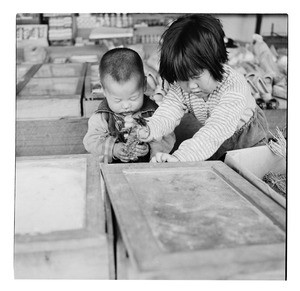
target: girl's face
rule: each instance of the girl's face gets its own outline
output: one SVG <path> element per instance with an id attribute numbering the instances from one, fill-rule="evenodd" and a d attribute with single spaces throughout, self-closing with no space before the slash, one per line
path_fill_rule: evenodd
<path id="1" fill-rule="evenodd" d="M 208 95 L 209 94 L 215 90 L 219 82 L 215 80 L 209 72 L 208 70 L 204 69 L 202 73 L 198 76 L 194 78 L 192 78 L 187 81 L 179 81 L 177 82 L 182 88 L 186 92 L 194 94 L 198 96 Z"/>
<path id="2" fill-rule="evenodd" d="M 117 82 L 109 75 L 104 78 L 103 87 L 103 91 L 106 98 L 109 106 L 112 111 L 120 114 L 127 115 L 132 114 L 140 110 L 143 104 L 144 96 L 144 86 L 141 87 L 138 78 L 135 76 L 133 76 L 128 80 L 124 82 Z"/>

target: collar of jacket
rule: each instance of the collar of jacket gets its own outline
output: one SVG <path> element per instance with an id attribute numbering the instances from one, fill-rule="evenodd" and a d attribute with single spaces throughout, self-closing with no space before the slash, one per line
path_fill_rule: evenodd
<path id="1" fill-rule="evenodd" d="M 146 95 L 144 95 L 144 102 L 142 108 L 138 111 L 140 115 L 141 114 L 150 112 L 154 112 L 157 108 L 159 106 Z M 95 113 L 104 113 L 102 112 L 110 113 L 116 115 L 118 115 L 109 108 L 106 98 L 99 104 L 99 106 Z"/>

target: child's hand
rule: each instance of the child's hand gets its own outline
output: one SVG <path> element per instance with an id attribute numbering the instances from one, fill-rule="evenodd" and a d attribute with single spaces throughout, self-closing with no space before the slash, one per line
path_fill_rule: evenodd
<path id="1" fill-rule="evenodd" d="M 136 151 L 135 151 L 137 156 L 140 157 L 140 156 L 144 156 L 149 152 L 149 148 L 148 144 L 139 145 L 139 143 L 136 147 Z"/>
<path id="2" fill-rule="evenodd" d="M 130 128 L 134 127 L 136 123 L 135 122 L 134 118 L 130 115 L 128 115 L 124 117 L 124 123 L 125 121 L 124 126 L 126 128 Z"/>
<path id="3" fill-rule="evenodd" d="M 171 162 L 179 162 L 179 161 L 175 156 L 165 153 L 159 152 L 153 157 L 152 158 L 150 162 L 156 163 Z"/>
<path id="4" fill-rule="evenodd" d="M 114 147 L 113 148 L 113 156 L 118 159 L 122 161 L 123 162 L 129 162 L 129 160 L 130 160 L 128 156 L 124 151 L 124 143 L 115 143 Z"/>
<path id="5" fill-rule="evenodd" d="M 150 134 L 149 127 L 147 126 L 143 126 L 139 125 L 137 131 L 137 137 L 140 141 L 144 142 L 148 142 L 152 140 L 148 138 Z M 124 121 L 125 121 L 124 126 L 126 128 L 130 128 L 136 126 L 136 122 L 132 116 L 125 116 Z"/>

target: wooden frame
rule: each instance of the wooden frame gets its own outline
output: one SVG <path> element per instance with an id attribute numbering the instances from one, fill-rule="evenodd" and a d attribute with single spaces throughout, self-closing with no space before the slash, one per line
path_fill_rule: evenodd
<path id="1" fill-rule="evenodd" d="M 115 225 L 112 218 L 107 218 L 107 222 L 112 224 L 114 237 L 109 244 L 116 249 L 110 262 L 115 262 L 112 274 L 118 279 L 120 273 L 130 278 L 149 279 L 285 279 L 285 210 L 271 199 L 265 195 L 222 162 L 202 162 L 196 163 L 144 164 L 101 165 L 102 174 L 106 185 L 108 197 L 106 207 L 111 203 L 113 210 L 110 215 L 115 218 Z M 237 245 L 233 247 L 223 247 L 189 250 L 166 250 L 160 246 L 151 229 L 147 216 L 143 211 L 134 186 L 128 175 L 132 175 L 132 179 L 138 179 L 137 175 L 143 173 L 147 176 L 153 173 L 164 175 L 169 172 L 183 173 L 187 171 L 200 171 L 208 170 L 227 183 L 237 197 L 246 201 L 248 206 L 256 212 L 259 217 L 265 219 L 266 224 L 279 236 L 267 243 L 255 243 L 251 245 Z M 120 240 L 125 245 L 125 253 L 129 254 L 130 263 L 124 263 L 124 251 L 120 245 Z M 127 271 L 122 270 L 122 260 L 118 262 L 119 256 L 123 257 L 123 262 Z"/>
<path id="2" fill-rule="evenodd" d="M 41 160 L 41 161 L 65 159 L 86 159 L 86 195 L 85 202 L 86 212 L 85 224 L 83 228 L 79 229 L 59 231 L 54 231 L 50 233 L 45 233 L 34 235 L 27 235 L 15 234 L 15 253 L 21 253 L 51 250 L 72 249 L 95 246 L 102 243 L 104 231 L 104 210 L 100 195 L 100 184 L 99 177 L 100 173 L 98 161 L 96 158 L 88 154 L 83 154 L 81 155 L 44 156 L 42 157 L 26 157 L 16 158 L 16 162 L 36 161 Z"/>
<path id="3" fill-rule="evenodd" d="M 62 78 L 69 77 L 84 77 L 86 73 L 87 65 L 86 63 L 67 63 L 61 64 L 49 63 L 45 63 L 41 65 L 39 69 L 33 77 L 34 78 Z"/>
<path id="4" fill-rule="evenodd" d="M 81 100 L 84 81 L 84 77 L 65 77 L 63 78 L 31 78 L 17 96 L 17 119 L 20 120 L 49 119 L 57 119 L 67 117 L 82 117 L 82 109 Z M 59 88 L 56 91 L 55 87 Z"/>
<path id="5" fill-rule="evenodd" d="M 16 95 L 18 95 L 26 85 L 29 81 L 39 69 L 40 68 L 42 64 L 35 64 L 37 65 L 32 65 L 32 66 L 26 73 L 20 82 L 17 82 L 16 91 Z"/>

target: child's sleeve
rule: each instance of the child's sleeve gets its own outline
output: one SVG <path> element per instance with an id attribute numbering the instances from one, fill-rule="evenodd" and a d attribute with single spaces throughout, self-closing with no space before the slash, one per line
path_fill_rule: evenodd
<path id="1" fill-rule="evenodd" d="M 148 124 L 150 131 L 150 135 L 149 137 L 155 140 L 159 140 L 161 137 L 166 136 L 173 132 L 176 127 L 180 122 L 182 118 L 186 111 L 186 106 L 184 103 L 182 91 L 180 87 L 174 85 L 170 87 L 170 88 L 167 94 L 164 98 L 162 102 L 156 110 L 152 117 L 149 120 Z"/>
<path id="2" fill-rule="evenodd" d="M 168 135 L 164 136 L 161 140 L 155 140 L 149 143 L 150 147 L 150 158 L 151 158 L 156 155 L 155 154 L 159 152 L 168 153 L 173 149 L 176 139 L 174 132 L 173 132 Z"/>
<path id="3" fill-rule="evenodd" d="M 108 164 L 112 162 L 113 154 L 113 148 L 117 138 L 110 135 L 107 122 L 105 119 L 104 115 L 100 113 L 96 113 L 91 116 L 88 122 L 88 131 L 83 139 L 83 143 L 86 150 L 92 154 L 100 156 L 100 161 L 104 161 L 104 156 L 107 156 L 108 160 Z"/>
<path id="4" fill-rule="evenodd" d="M 241 116 L 245 109 L 246 105 L 245 99 L 242 94 L 231 92 L 223 96 L 219 104 L 215 107 L 210 116 L 207 120 L 204 126 L 200 128 L 198 132 L 190 139 L 186 140 L 180 144 L 179 148 L 172 154 L 181 161 L 202 161 L 208 159 L 215 153 L 225 140 L 231 137 L 237 129 Z"/>

